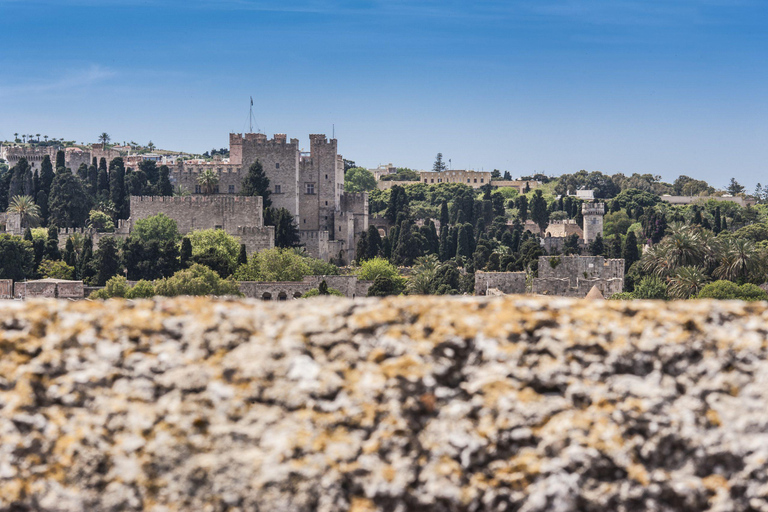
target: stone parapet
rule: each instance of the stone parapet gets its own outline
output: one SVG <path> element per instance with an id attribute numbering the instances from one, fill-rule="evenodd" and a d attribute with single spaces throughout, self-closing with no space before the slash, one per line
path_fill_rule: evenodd
<path id="1" fill-rule="evenodd" d="M 768 470 L 765 418 L 768 401 L 767 305 L 726 302 L 580 301 L 571 299 L 406 297 L 382 300 L 313 299 L 284 303 L 196 298 L 150 301 L 67 302 L 54 300 L 4 303 L 0 388 L 0 510 L 71 511 L 175 511 L 179 510 L 350 511 L 436 510 L 445 511 L 519 510 L 528 512 L 630 510 L 765 511 Z"/>

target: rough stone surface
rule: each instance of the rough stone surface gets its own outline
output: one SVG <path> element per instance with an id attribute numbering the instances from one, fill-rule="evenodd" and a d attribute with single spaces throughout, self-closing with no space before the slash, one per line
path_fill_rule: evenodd
<path id="1" fill-rule="evenodd" d="M 768 511 L 768 364 L 766 356 L 768 305 L 731 302 L 667 303 L 506 297 L 502 298 L 406 298 L 383 300 L 315 299 L 282 303 L 189 299 L 129 303 L 121 301 L 95 302 L 36 301 L 3 304 L 0 322 L 0 510 L 15 511 L 476 511 Z"/>

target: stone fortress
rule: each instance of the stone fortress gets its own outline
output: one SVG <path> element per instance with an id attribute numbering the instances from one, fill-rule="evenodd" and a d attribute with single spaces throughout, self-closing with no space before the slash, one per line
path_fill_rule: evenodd
<path id="1" fill-rule="evenodd" d="M 323 134 L 310 134 L 310 152 L 300 150 L 298 138 L 288 140 L 286 134 L 277 134 L 271 139 L 260 133 L 232 134 L 230 136 L 230 161 L 223 160 L 201 163 L 178 162 L 170 171 L 173 184 L 196 194 L 202 192 L 196 178 L 205 170 L 212 170 L 219 175 L 218 188 L 213 192 L 222 195 L 237 195 L 250 166 L 258 160 L 270 182 L 272 207 L 285 208 L 294 216 L 300 232 L 301 240 L 310 255 L 326 260 L 340 257 L 347 263 L 353 259 L 358 235 L 368 229 L 368 193 L 344 193 L 344 159 L 337 153 L 337 139 L 329 139 Z"/>
<path id="2" fill-rule="evenodd" d="M 519 294 L 532 293 L 538 295 L 551 295 L 582 298 L 586 296 L 593 287 L 597 287 L 604 297 L 608 298 L 623 291 L 624 271 L 624 259 L 607 259 L 601 256 L 540 256 L 538 263 L 538 277 L 531 280 L 527 272 L 483 272 L 479 271 L 475 273 L 475 295 L 487 295 L 492 288 L 503 294 Z"/>
<path id="3" fill-rule="evenodd" d="M 105 158 L 108 162 L 117 157 L 121 156 L 120 152 L 114 149 L 106 148 L 101 144 L 92 144 L 88 151 L 77 147 L 67 147 L 56 145 L 33 147 L 14 144 L 8 145 L 0 144 L 0 158 L 5 159 L 10 168 L 15 166 L 21 158 L 25 158 L 33 171 L 40 171 L 41 163 L 47 155 L 55 167 L 57 152 L 61 150 L 65 151 L 65 166 L 76 171 L 82 164 L 91 165 L 94 158 L 98 160 Z"/>

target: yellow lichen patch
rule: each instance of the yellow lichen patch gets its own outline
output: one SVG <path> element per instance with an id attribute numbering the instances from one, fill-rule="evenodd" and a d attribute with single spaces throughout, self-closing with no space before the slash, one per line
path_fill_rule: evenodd
<path id="1" fill-rule="evenodd" d="M 376 512 L 377 508 L 375 504 L 369 498 L 354 496 L 356 497 L 352 497 L 350 506 L 347 512 Z"/>
<path id="2" fill-rule="evenodd" d="M 393 467 L 388 465 L 383 468 L 382 469 L 382 476 L 389 482 L 393 482 L 397 474 L 397 470 Z"/>
<path id="3" fill-rule="evenodd" d="M 648 473 L 646 469 L 643 465 L 636 463 L 630 463 L 626 469 L 627 471 L 628 477 L 632 479 L 645 486 L 650 483 L 650 478 Z"/>
<path id="4" fill-rule="evenodd" d="M 385 360 L 381 365 L 382 372 L 389 378 L 402 377 L 413 380 L 418 379 L 424 376 L 425 372 L 424 364 L 410 355 L 406 355 Z"/>
<path id="5" fill-rule="evenodd" d="M 702 484 L 708 489 L 716 492 L 724 490 L 729 490 L 730 486 L 728 480 L 724 476 L 717 474 L 712 474 L 702 478 Z"/>
<path id="6" fill-rule="evenodd" d="M 721 426 L 721 420 L 719 414 L 713 409 L 708 409 L 706 412 L 706 417 L 710 424 L 711 425 L 717 427 Z"/>

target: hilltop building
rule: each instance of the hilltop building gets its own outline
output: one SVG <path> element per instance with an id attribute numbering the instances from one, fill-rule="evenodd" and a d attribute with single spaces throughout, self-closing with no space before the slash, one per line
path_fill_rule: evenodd
<path id="1" fill-rule="evenodd" d="M 237 195 L 251 164 L 258 160 L 270 182 L 272 207 L 285 208 L 294 216 L 299 229 L 302 242 L 312 256 L 327 260 L 341 257 L 346 263 L 353 259 L 358 236 L 368 228 L 368 193 L 344 193 L 344 168 L 342 156 L 337 153 L 337 139 L 329 139 L 323 134 L 310 134 L 310 152 L 300 150 L 298 138 L 288 140 L 286 134 L 275 134 L 271 140 L 261 133 L 232 134 L 230 136 L 230 157 L 228 161 L 194 162 L 179 162 L 172 168 L 171 180 L 175 185 L 195 194 L 202 192 L 196 178 L 206 169 L 218 173 L 219 183 L 213 194 Z"/>

